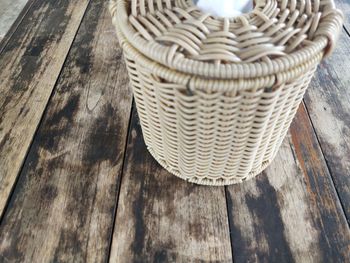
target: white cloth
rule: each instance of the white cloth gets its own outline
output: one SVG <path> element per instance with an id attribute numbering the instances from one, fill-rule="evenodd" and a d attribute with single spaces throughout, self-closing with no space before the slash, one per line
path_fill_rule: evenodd
<path id="1" fill-rule="evenodd" d="M 215 16 L 226 17 L 233 17 L 241 14 L 247 12 L 253 8 L 253 0 L 197 0 L 196 6 L 204 12 L 209 13 Z"/>

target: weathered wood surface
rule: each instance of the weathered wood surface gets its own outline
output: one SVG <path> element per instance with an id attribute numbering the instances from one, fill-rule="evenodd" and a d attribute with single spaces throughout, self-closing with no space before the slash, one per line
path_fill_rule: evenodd
<path id="1" fill-rule="evenodd" d="M 70 1 L 52 1 L 37 0 L 24 18 L 21 23 L 0 55 L 0 63 L 1 67 L 0 76 L 0 177 L 0 215 L 1 215 L 27 151 L 61 69 L 88 3 L 88 0 Z"/>
<path id="2" fill-rule="evenodd" d="M 106 6 L 108 1 L 92 1 L 81 25 L 55 89 L 54 93 L 32 145 L 15 189 L 0 227 L 0 262 L 106 262 L 108 257 L 116 203 L 122 166 L 132 99 L 131 93 L 127 87 L 127 75 L 125 67 L 121 60 L 121 54 Z"/>
<path id="3" fill-rule="evenodd" d="M 338 43 L 338 45 L 333 55 L 321 63 L 305 97 L 305 103 L 309 113 L 324 155 L 329 168 L 349 222 L 350 218 L 350 88 L 350 74 L 348 73 L 350 69 L 350 37 L 343 31 Z"/>
<path id="4" fill-rule="evenodd" d="M 109 257 L 110 262 L 233 262 L 350 262 L 350 234 L 344 211 L 349 216 L 349 141 L 350 113 L 349 76 L 349 36 L 342 34 L 336 53 L 320 66 L 305 99 L 307 110 L 301 107 L 276 159 L 268 169 L 256 178 L 239 185 L 227 187 L 207 187 L 190 184 L 171 175 L 158 165 L 146 150 L 134 108 L 130 130 L 127 131 L 131 107 L 131 95 L 127 86 L 127 76 L 107 9 L 107 1 L 91 1 L 71 49 L 70 48 L 89 0 L 69 1 L 31 0 L 33 5 L 26 10 L 13 27 L 6 45 L 0 46 L 0 213 L 4 207 L 20 170 L 20 175 L 0 224 L 0 262 L 107 262 Z M 340 0 L 343 4 L 342 9 L 346 16 L 345 25 L 349 29 L 349 0 Z M 34 139 L 32 139 L 54 86 L 54 91 Z"/>
<path id="5" fill-rule="evenodd" d="M 0 40 L 4 37 L 7 32 L 15 21 L 23 8 L 26 4 L 28 0 L 0 0 Z"/>
<path id="6" fill-rule="evenodd" d="M 11 37 L 13 35 L 25 16 L 35 1 L 36 0 L 19 0 L 19 2 L 23 2 L 25 6 L 18 8 L 18 6 L 10 7 L 12 9 L 11 14 L 11 19 L 10 24 L 6 25 L 6 29 L 2 29 L 2 32 L 0 38 L 0 53 L 1 53 Z M 4 20 L 4 18 L 8 17 L 10 15 L 6 14 L 3 18 L 1 13 L 0 16 L 0 20 Z M 11 2 L 11 0 L 0 0 L 0 7 L 2 1 L 6 2 L 6 4 L 7 4 Z M 4 11 L 3 9 L 0 9 L 0 13 Z M 0 22 L 0 28 L 1 26 L 1 21 Z M 17 0 L 15 0 L 16 3 Z"/>
<path id="7" fill-rule="evenodd" d="M 130 132 L 124 171 L 121 186 L 116 220 L 113 237 L 110 262 L 232 262 L 224 187 L 209 187 L 194 185 L 178 178 L 165 171 L 149 154 L 144 144 L 138 122 L 134 111 Z"/>
<path id="8" fill-rule="evenodd" d="M 301 106 L 293 123 L 290 132 L 284 141 L 273 163 L 257 178 L 241 184 L 227 187 L 229 215 L 232 227 L 231 232 L 234 262 L 350 262 L 350 234 L 346 220 L 340 205 L 317 141 L 312 131 L 305 109 Z"/>
<path id="9" fill-rule="evenodd" d="M 346 29 L 350 32 L 350 0 L 334 0 L 337 8 L 341 10 L 343 12 L 344 16 L 344 25 Z"/>

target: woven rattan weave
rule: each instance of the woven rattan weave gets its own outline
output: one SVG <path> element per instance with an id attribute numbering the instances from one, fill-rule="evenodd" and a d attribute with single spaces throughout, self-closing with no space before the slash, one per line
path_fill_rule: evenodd
<path id="1" fill-rule="evenodd" d="M 323 57 L 332 51 L 342 26 L 342 15 L 334 6 L 333 1 L 305 0 L 295 1 L 258 0 L 252 12 L 233 18 L 221 18 L 202 13 L 190 0 L 112 0 L 110 8 L 119 39 L 122 46 L 146 145 L 153 156 L 161 165 L 172 173 L 186 180 L 200 184 L 215 185 L 225 185 L 241 182 L 256 175 L 270 164 L 278 150 L 317 66 Z"/>

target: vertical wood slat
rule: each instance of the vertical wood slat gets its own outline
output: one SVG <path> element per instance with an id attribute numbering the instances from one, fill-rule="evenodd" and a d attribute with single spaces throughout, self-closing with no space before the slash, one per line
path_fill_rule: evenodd
<path id="1" fill-rule="evenodd" d="M 112 242 L 110 262 L 232 262 L 226 204 L 225 203 L 225 193 L 223 187 L 206 187 L 189 183 L 170 174 L 155 161 L 148 152 L 144 143 L 135 110 L 132 119 L 129 141 L 126 154 L 125 169 L 122 180 L 115 225 Z"/>
<path id="2" fill-rule="evenodd" d="M 232 227 L 231 232 L 233 253 L 235 262 L 349 262 L 350 258 L 349 252 L 350 246 L 349 242 L 350 234 L 348 226 L 337 196 L 326 165 L 311 126 L 305 109 L 301 106 L 291 127 L 290 132 L 284 141 L 273 163 L 260 175 L 256 179 L 241 184 L 228 187 L 228 203 L 230 220 Z"/>
<path id="3" fill-rule="evenodd" d="M 70 1 L 50 1 L 38 0 L 33 5 L 0 55 L 0 63 L 1 67 L 0 76 L 0 177 L 0 215 L 2 214 L 8 198 L 36 129 L 54 86 L 79 25 L 88 4 L 88 0 Z"/>
<path id="4" fill-rule="evenodd" d="M 113 220 L 121 173 L 132 99 L 131 93 L 127 86 L 128 82 L 125 66 L 121 59 L 121 53 L 107 7 L 108 1 L 91 1 L 73 44 L 42 122 L 31 147 L 0 227 L 0 262 L 106 262 L 108 258 L 110 241 L 113 225 Z"/>
<path id="5" fill-rule="evenodd" d="M 315 77 L 312 82 L 304 100 L 319 141 L 328 166 L 349 222 L 350 222 L 350 125 L 350 76 L 348 73 L 350 69 L 350 62 L 349 58 L 350 50 L 350 38 L 344 31 L 340 38 L 336 49 L 332 56 L 326 60 L 320 65 Z"/>

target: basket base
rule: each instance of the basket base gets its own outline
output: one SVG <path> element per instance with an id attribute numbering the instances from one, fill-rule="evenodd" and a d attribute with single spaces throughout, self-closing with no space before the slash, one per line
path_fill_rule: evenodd
<path id="1" fill-rule="evenodd" d="M 165 169 L 170 173 L 188 182 L 189 182 L 200 185 L 215 186 L 220 186 L 231 185 L 241 183 L 250 179 L 253 178 L 259 174 L 270 165 L 273 159 L 263 162 L 259 169 L 254 170 L 250 172 L 249 173 L 247 177 L 238 178 L 230 179 L 222 179 L 224 178 L 212 179 L 195 177 L 191 177 L 191 178 L 181 175 L 182 174 L 168 165 L 156 155 L 154 151 L 149 147 L 147 145 L 147 148 L 152 157 Z"/>

